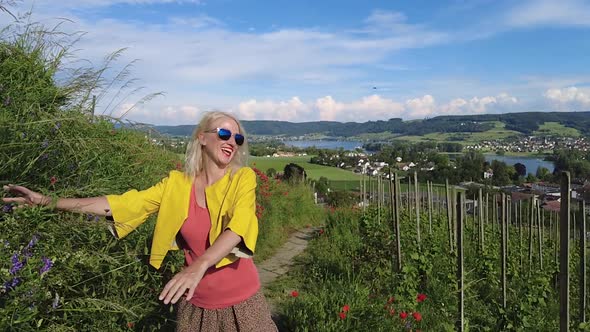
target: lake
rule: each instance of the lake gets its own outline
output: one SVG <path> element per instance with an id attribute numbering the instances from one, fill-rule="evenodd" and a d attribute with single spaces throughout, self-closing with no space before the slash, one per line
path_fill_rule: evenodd
<path id="1" fill-rule="evenodd" d="M 485 154 L 485 160 L 489 162 L 496 160 L 504 162 L 508 165 L 511 166 L 517 163 L 521 163 L 525 165 L 527 173 L 535 174 L 538 167 L 541 166 L 546 168 L 552 173 L 554 169 L 554 166 L 552 162 L 541 159 L 542 158 L 515 156 L 506 156 L 491 154 Z M 324 149 L 335 149 L 343 148 L 344 150 L 353 151 L 358 147 L 362 147 L 363 142 L 359 141 L 324 140 L 323 140 L 299 140 L 295 141 L 284 141 L 286 145 L 300 148 L 304 148 L 313 146 Z"/>
<path id="2" fill-rule="evenodd" d="M 363 143 L 359 141 L 351 141 L 329 140 L 298 140 L 296 141 L 283 141 L 287 146 L 291 146 L 299 148 L 305 148 L 314 146 L 321 149 L 333 149 L 335 150 L 341 148 L 348 151 L 354 151 L 358 147 L 362 148 Z"/>
<path id="3" fill-rule="evenodd" d="M 485 160 L 489 162 L 493 160 L 497 160 L 505 163 L 510 166 L 520 163 L 526 166 L 527 174 L 530 173 L 535 174 L 538 167 L 541 166 L 547 168 L 552 173 L 554 169 L 554 166 L 552 162 L 544 160 L 540 158 L 531 157 L 511 156 L 506 156 L 491 154 L 485 155 Z"/>

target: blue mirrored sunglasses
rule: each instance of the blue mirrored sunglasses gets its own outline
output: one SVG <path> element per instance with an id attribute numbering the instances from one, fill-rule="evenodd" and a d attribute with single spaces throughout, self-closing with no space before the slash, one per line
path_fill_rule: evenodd
<path id="1" fill-rule="evenodd" d="M 212 133 L 217 133 L 218 137 L 222 140 L 226 141 L 230 139 L 233 133 L 229 130 L 224 128 L 217 128 L 205 132 Z M 235 133 L 237 134 L 234 134 L 234 138 L 237 145 L 240 146 L 244 143 L 245 137 L 239 133 Z"/>

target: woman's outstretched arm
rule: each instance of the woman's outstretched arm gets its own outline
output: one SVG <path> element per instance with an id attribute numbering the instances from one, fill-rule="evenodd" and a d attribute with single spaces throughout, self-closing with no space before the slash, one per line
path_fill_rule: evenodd
<path id="1" fill-rule="evenodd" d="M 46 206 L 53 206 L 57 209 L 66 211 L 92 214 L 102 216 L 110 216 L 111 212 L 109 204 L 105 196 L 85 198 L 58 198 L 54 201 L 52 198 L 31 190 L 23 186 L 11 185 L 6 185 L 2 187 L 6 191 L 18 197 L 3 197 L 2 200 L 6 203 L 16 203 L 18 207 L 27 206 L 35 206 L 39 205 Z"/>

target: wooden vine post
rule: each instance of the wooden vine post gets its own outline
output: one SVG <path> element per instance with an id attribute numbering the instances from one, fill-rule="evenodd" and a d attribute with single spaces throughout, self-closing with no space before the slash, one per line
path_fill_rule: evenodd
<path id="1" fill-rule="evenodd" d="M 464 331 L 464 284 L 463 243 L 463 231 L 464 215 L 462 210 L 464 201 L 464 192 L 458 192 L 456 206 L 457 204 L 457 221 L 456 225 L 457 245 L 457 276 L 458 298 L 459 316 L 457 322 L 457 331 Z"/>
<path id="2" fill-rule="evenodd" d="M 532 263 L 533 256 L 532 258 L 533 252 L 533 227 L 534 219 L 533 221 L 534 215 L 534 205 L 535 197 L 533 196 L 530 201 L 530 205 L 529 210 L 530 212 L 528 216 L 529 216 L 529 244 L 528 261 L 529 273 L 532 269 L 533 261 Z"/>
<path id="3" fill-rule="evenodd" d="M 402 256 L 400 226 L 400 220 L 401 198 L 401 192 L 399 176 L 396 172 L 394 175 L 394 185 L 395 207 L 395 227 L 396 237 L 397 259 L 397 268 L 398 272 L 401 272 L 402 264 Z"/>
<path id="4" fill-rule="evenodd" d="M 454 240 L 453 232 L 452 210 L 451 201 L 451 197 L 448 180 L 447 178 L 445 181 L 446 198 L 447 206 L 447 219 L 448 223 L 449 241 L 450 252 L 454 252 L 453 240 Z"/>
<path id="5" fill-rule="evenodd" d="M 483 203 L 483 199 L 482 190 L 483 189 L 479 188 L 478 193 L 478 207 L 479 229 L 479 238 L 481 251 L 483 254 L 485 247 L 484 241 L 485 231 L 484 226 Z"/>
<path id="6" fill-rule="evenodd" d="M 559 282 L 560 304 L 560 332 L 565 332 L 569 331 L 569 275 L 570 233 L 570 172 L 562 172 L 560 185 L 561 189 L 560 219 L 559 222 L 560 241 L 559 264 Z"/>
<path id="7" fill-rule="evenodd" d="M 432 182 L 430 181 L 428 182 L 427 183 L 427 192 L 428 208 L 429 228 L 429 234 L 432 234 L 432 214 L 433 204 L 432 199 L 433 201 Z"/>
<path id="8" fill-rule="evenodd" d="M 537 211 L 537 234 L 539 238 L 539 266 L 543 271 L 543 233 L 541 221 L 541 207 L 540 205 L 541 203 L 538 199 L 535 208 Z"/>
<path id="9" fill-rule="evenodd" d="M 580 231 L 580 239 L 579 243 L 580 257 L 580 273 L 579 286 L 580 290 L 579 299 L 579 310 L 580 316 L 579 318 L 580 322 L 586 322 L 586 317 L 585 313 L 587 305 L 587 294 L 586 271 L 586 220 L 585 205 L 585 201 L 582 199 L 579 203 L 579 209 Z"/>
<path id="10" fill-rule="evenodd" d="M 501 276 L 502 298 L 502 305 L 505 310 L 507 303 L 507 288 L 506 282 L 507 254 L 507 228 L 506 203 L 507 199 L 505 194 L 503 192 L 501 195 L 501 206 L 500 211 L 501 215 L 499 219 L 500 219 L 501 225 L 500 229 L 501 231 Z"/>
<path id="11" fill-rule="evenodd" d="M 414 171 L 414 186 L 415 202 L 416 220 L 417 238 L 418 248 L 420 248 L 421 242 L 421 237 L 420 218 L 420 207 L 419 190 L 419 186 L 418 182 L 417 173 L 418 172 Z"/>

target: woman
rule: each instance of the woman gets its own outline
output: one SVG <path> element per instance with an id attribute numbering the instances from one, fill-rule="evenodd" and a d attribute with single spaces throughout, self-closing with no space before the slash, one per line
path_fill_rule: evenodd
<path id="1" fill-rule="evenodd" d="M 4 202 L 12 202 L 22 205 L 54 205 L 57 209 L 105 216 L 112 221 L 111 232 L 118 238 L 123 238 L 146 220 L 151 213 L 158 213 L 150 257 L 150 264 L 159 268 L 167 252 L 178 248 L 176 239 L 185 253 L 185 268 L 174 276 L 165 286 L 158 298 L 166 304 L 176 304 L 184 294 L 187 298 L 178 302 L 177 331 L 277 331 L 260 288 L 260 284 L 257 271 L 252 260 L 258 233 L 258 226 L 255 214 L 255 199 L 256 177 L 252 169 L 244 166 L 248 151 L 243 128 L 238 120 L 230 114 L 221 112 L 209 112 L 204 115 L 195 131 L 187 149 L 185 172 L 171 171 L 169 176 L 153 187 L 142 191 L 132 190 L 123 194 L 89 198 L 61 198 L 53 202 L 51 198 L 18 186 L 10 185 L 3 188 L 20 197 L 3 198 Z"/>

